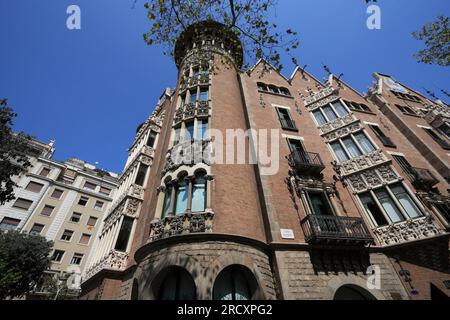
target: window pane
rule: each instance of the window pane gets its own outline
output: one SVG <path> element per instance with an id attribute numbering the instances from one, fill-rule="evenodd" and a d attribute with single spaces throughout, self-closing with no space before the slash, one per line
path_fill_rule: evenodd
<path id="1" fill-rule="evenodd" d="M 359 196 L 361 201 L 367 213 L 372 216 L 378 226 L 381 226 L 389 224 L 388 223 L 382 212 L 376 203 L 373 199 L 370 193 L 365 193 L 360 195 Z"/>
<path id="2" fill-rule="evenodd" d="M 197 136 L 196 138 L 200 140 L 204 140 L 207 138 L 206 135 L 207 128 L 208 124 L 208 120 L 204 119 L 198 121 Z"/>
<path id="3" fill-rule="evenodd" d="M 344 161 L 349 160 L 348 156 L 347 155 L 339 142 L 335 142 L 330 144 L 336 156 L 339 160 L 340 162 Z"/>
<path id="4" fill-rule="evenodd" d="M 327 124 L 327 121 L 323 115 L 321 111 L 317 110 L 313 112 L 313 114 L 317 122 L 320 126 L 325 124 L 326 122 Z"/>
<path id="5" fill-rule="evenodd" d="M 371 142 L 364 133 L 361 132 L 355 135 L 355 137 L 360 145 L 364 153 L 369 153 L 375 151 L 375 148 Z"/>
<path id="6" fill-rule="evenodd" d="M 351 137 L 349 137 L 342 139 L 342 140 L 349 153 L 352 158 L 355 157 L 362 155 L 361 151 L 358 148 Z"/>
<path id="7" fill-rule="evenodd" d="M 162 215 L 162 218 L 166 217 L 169 211 L 170 207 L 171 195 L 172 191 L 172 187 L 167 187 L 165 193 L 164 203 Z"/>
<path id="8" fill-rule="evenodd" d="M 22 209 L 27 210 L 29 209 L 33 202 L 33 201 L 25 199 L 19 198 L 15 201 L 13 207 Z"/>
<path id="9" fill-rule="evenodd" d="M 4 217 L 1 223 L 0 224 L 0 230 L 6 231 L 7 230 L 14 230 L 19 224 L 21 220 L 7 217 Z"/>
<path id="10" fill-rule="evenodd" d="M 329 120 L 330 121 L 332 121 L 338 118 L 334 111 L 333 110 L 330 106 L 325 106 L 327 107 L 323 107 L 323 110 L 325 114 Z"/>
<path id="11" fill-rule="evenodd" d="M 41 215 L 48 216 L 50 216 L 54 208 L 53 206 L 45 205 L 41 213 Z"/>
<path id="12" fill-rule="evenodd" d="M 187 181 L 183 180 L 178 186 L 176 189 L 175 209 L 175 213 L 176 215 L 180 215 L 184 214 L 187 208 L 188 192 L 188 186 Z"/>
<path id="13" fill-rule="evenodd" d="M 375 191 L 374 191 L 378 199 L 386 213 L 388 215 L 392 222 L 396 223 L 404 220 L 404 218 L 400 211 L 389 195 L 387 191 L 384 189 L 379 189 Z"/>
<path id="14" fill-rule="evenodd" d="M 422 216 L 422 214 L 420 210 L 411 198 L 405 189 L 401 184 L 399 184 L 392 187 L 390 188 L 410 218 L 415 218 L 421 216 Z"/>
<path id="15" fill-rule="evenodd" d="M 199 102 L 200 101 L 208 101 L 208 90 L 202 89 L 200 92 Z"/>
<path id="16" fill-rule="evenodd" d="M 184 141 L 191 141 L 194 137 L 194 122 L 192 121 L 188 123 L 187 122 L 186 127 Z"/>
<path id="17" fill-rule="evenodd" d="M 177 145 L 179 143 L 180 139 L 180 130 L 181 130 L 180 128 L 176 128 L 175 131 L 174 141 L 174 145 Z"/>
<path id="18" fill-rule="evenodd" d="M 135 184 L 140 185 L 138 186 L 143 186 L 145 181 L 146 173 L 147 175 L 148 166 L 141 163 L 139 167 L 139 169 L 135 180 Z"/>
<path id="19" fill-rule="evenodd" d="M 332 212 L 328 202 L 323 193 L 318 193 L 308 192 L 308 195 L 311 203 L 310 204 L 311 209 L 313 213 L 313 214 L 320 215 L 332 215 Z"/>
<path id="20" fill-rule="evenodd" d="M 343 117 L 348 114 L 348 112 L 344 105 L 339 101 L 337 101 L 333 103 L 332 104 L 338 114 L 339 117 Z"/>
<path id="21" fill-rule="evenodd" d="M 195 103 L 197 99 L 197 91 L 190 91 L 190 103 Z"/>
<path id="22" fill-rule="evenodd" d="M 192 212 L 201 212 L 205 211 L 206 199 L 206 180 L 204 176 L 200 176 L 195 179 L 195 180 L 193 184 L 192 197 Z"/>
<path id="23" fill-rule="evenodd" d="M 126 251 L 133 224 L 133 219 L 129 217 L 125 217 L 123 220 L 118 237 L 116 242 L 115 249 L 115 250 L 122 251 Z"/>
<path id="24" fill-rule="evenodd" d="M 41 190 L 44 185 L 36 182 L 30 181 L 26 188 L 26 190 L 37 193 L 41 191 Z"/>

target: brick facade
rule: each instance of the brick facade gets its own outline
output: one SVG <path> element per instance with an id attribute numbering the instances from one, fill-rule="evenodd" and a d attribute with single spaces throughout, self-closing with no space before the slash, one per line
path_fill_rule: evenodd
<path id="1" fill-rule="evenodd" d="M 415 139 L 431 144 L 424 136 L 411 137 L 389 112 L 372 97 L 364 96 L 331 75 L 325 84 L 298 68 L 289 80 L 263 61 L 247 72 L 239 71 L 240 51 L 235 48 L 228 48 L 215 37 L 221 30 L 220 26 L 206 24 L 202 29 L 217 42 L 191 46 L 199 41 L 190 29 L 181 37 L 176 49 L 179 74 L 176 90 L 167 93 L 152 116 L 158 124 L 158 141 L 144 189 L 144 197 L 138 216 L 135 220 L 125 258 L 111 263 L 95 274 L 95 267 L 83 284 L 84 298 L 117 299 L 161 299 L 161 284 L 171 277 L 181 277 L 181 272 L 193 281 L 197 299 L 213 299 L 215 284 L 224 272 L 233 268 L 235 279 L 245 277 L 249 290 L 247 298 L 272 299 L 334 299 L 349 295 L 369 299 L 431 299 L 430 282 L 448 295 L 442 281 L 450 280 L 448 261 L 448 237 L 446 220 L 433 205 L 438 197 L 442 203 L 447 203 L 446 167 L 442 167 L 443 159 L 448 156 L 439 149 L 434 157 L 428 158 Z M 186 128 L 194 118 L 194 132 L 207 120 L 209 128 L 218 130 L 226 137 L 226 129 L 276 129 L 276 140 L 269 140 L 269 151 L 273 143 L 279 145 L 278 170 L 272 174 L 263 174 L 267 168 L 263 163 L 227 164 L 194 163 L 175 166 L 170 164 L 178 127 Z M 386 216 L 385 226 L 364 205 L 360 197 L 369 195 L 376 196 L 383 189 L 405 219 L 394 223 L 378 198 L 371 198 Z M 327 106 L 326 101 L 343 104 L 345 113 L 325 124 L 318 124 L 313 115 L 314 111 Z M 189 212 L 198 172 L 205 174 L 205 212 Z M 437 178 L 437 182 L 412 180 L 393 156 L 402 154 L 410 163 Z M 332 142 L 343 141 L 349 136 L 362 154 L 346 161 L 339 159 L 332 147 Z M 214 52 L 214 70 L 199 76 L 199 64 L 208 52 Z M 183 213 L 175 213 L 175 206 L 181 187 L 186 188 L 187 210 Z M 380 271 L 381 288 L 370 289 L 366 282 L 373 278 L 371 266 Z M 208 100 L 188 104 L 188 96 L 207 90 Z M 296 140 L 303 149 L 300 154 L 308 154 L 307 160 L 293 157 L 298 151 L 291 149 Z M 219 55 L 232 56 L 237 65 L 223 65 Z M 376 125 L 390 140 L 381 137 L 371 128 Z M 253 146 L 247 137 L 244 150 L 249 151 Z M 365 106 L 363 110 L 353 110 L 352 104 Z M 363 144 L 372 146 L 373 150 L 366 151 Z M 409 280 L 405 281 L 405 269 L 409 274 Z M 425 121 L 418 116 L 411 121 Z M 422 188 L 434 183 L 426 192 Z M 424 249 L 438 247 L 439 251 Z M 114 243 L 114 234 L 109 243 Z"/>

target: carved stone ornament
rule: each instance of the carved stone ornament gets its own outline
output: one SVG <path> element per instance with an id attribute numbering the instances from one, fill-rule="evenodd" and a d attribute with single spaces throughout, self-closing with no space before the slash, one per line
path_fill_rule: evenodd
<path id="1" fill-rule="evenodd" d="M 376 237 L 381 245 L 393 245 L 432 237 L 444 233 L 434 222 L 431 216 L 422 217 L 386 226 L 376 228 L 373 230 Z"/>
<path id="2" fill-rule="evenodd" d="M 200 213 L 187 213 L 181 216 L 169 216 L 162 219 L 153 221 L 150 226 L 151 231 L 150 232 L 149 242 L 150 242 L 165 238 L 184 234 L 197 233 L 212 232 L 212 225 L 214 214 L 213 212 L 204 212 Z"/>

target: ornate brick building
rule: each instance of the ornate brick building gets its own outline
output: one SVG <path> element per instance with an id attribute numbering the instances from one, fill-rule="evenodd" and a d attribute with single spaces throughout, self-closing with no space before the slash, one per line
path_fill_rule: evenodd
<path id="1" fill-rule="evenodd" d="M 239 40 L 217 23 L 205 22 L 191 27 L 181 35 L 174 51 L 179 74 L 176 88 L 164 92 L 151 116 L 139 127 L 112 206 L 104 221 L 82 285 L 84 299 L 424 299 L 449 292 L 445 285 L 450 279 L 448 264 L 448 240 L 447 154 L 440 149 L 445 143 L 414 137 L 424 133 L 410 123 L 403 127 L 401 108 L 393 110 L 388 100 L 391 96 L 382 83 L 390 83 L 395 93 L 400 91 L 396 86 L 419 99 L 413 107 L 418 110 L 413 120 L 427 127 L 439 117 L 447 118 L 447 106 L 439 105 L 386 77 L 365 97 L 332 75 L 324 84 L 298 67 L 290 78 L 284 77 L 263 60 L 259 62 L 249 71 L 241 71 L 243 55 Z M 211 155 L 220 155 L 217 136 L 226 136 L 229 129 L 238 131 L 274 129 L 276 134 L 269 142 L 269 146 L 278 146 L 278 171 L 268 174 L 265 162 L 211 161 Z M 257 154 L 259 149 L 252 135 L 246 137 L 244 149 L 251 154 Z M 441 132 L 433 132 L 444 142 L 446 129 L 439 126 Z M 180 155 L 192 155 L 180 163 L 176 157 Z M 234 150 L 233 139 L 225 143 Z"/>

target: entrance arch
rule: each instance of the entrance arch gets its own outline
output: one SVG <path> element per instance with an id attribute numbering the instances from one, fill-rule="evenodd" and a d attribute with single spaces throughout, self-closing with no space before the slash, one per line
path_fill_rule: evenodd
<path id="1" fill-rule="evenodd" d="M 216 278 L 213 288 L 213 300 L 251 300 L 255 298 L 258 286 L 257 281 L 254 275 L 247 267 L 240 265 L 232 265 L 223 269 Z"/>
<path id="2" fill-rule="evenodd" d="M 334 296 L 334 300 L 376 300 L 376 299 L 370 292 L 365 289 L 355 285 L 343 285 L 336 291 Z"/>
<path id="3" fill-rule="evenodd" d="M 183 268 L 174 266 L 164 268 L 155 278 L 152 285 L 153 296 L 158 300 L 196 300 L 196 285 L 190 273 Z"/>

